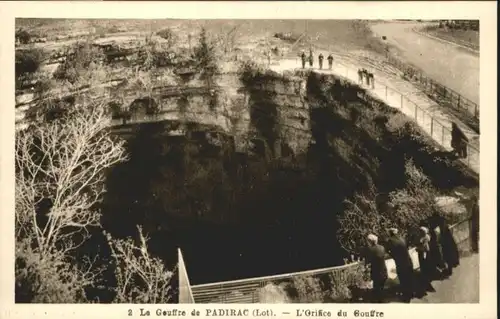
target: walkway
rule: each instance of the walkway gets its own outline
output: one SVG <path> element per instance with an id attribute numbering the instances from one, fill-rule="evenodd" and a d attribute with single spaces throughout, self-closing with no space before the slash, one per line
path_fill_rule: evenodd
<path id="1" fill-rule="evenodd" d="M 479 303 L 479 254 L 474 254 L 469 256 L 464 257 L 460 260 L 460 264 L 454 271 L 452 276 L 442 281 L 434 281 L 432 284 L 436 291 L 428 294 L 420 299 L 415 299 L 410 302 L 415 303 Z"/>
<path id="2" fill-rule="evenodd" d="M 464 132 L 469 139 L 471 145 L 479 151 L 479 135 L 464 124 L 442 110 L 440 106 L 429 98 L 418 89 L 410 83 L 397 78 L 395 70 L 387 68 L 381 63 L 372 62 L 372 65 L 366 68 L 373 72 L 375 76 L 375 89 L 370 89 L 371 94 L 391 106 L 398 109 L 412 119 L 417 115 L 417 122 L 422 129 L 438 143 L 447 150 L 452 150 L 451 145 L 451 135 L 450 133 L 452 121 L 456 123 Z M 336 74 L 357 83 L 358 79 L 357 70 L 361 67 L 365 67 L 367 62 L 358 62 L 353 58 L 346 56 L 337 55 L 334 60 L 333 70 L 320 70 L 313 67 L 314 72 L 329 74 Z M 296 59 L 283 59 L 269 67 L 276 72 L 300 68 L 300 62 L 298 58 Z M 475 152 L 464 160 L 475 172 L 479 173 L 479 152 Z M 403 107 L 401 107 L 402 100 L 400 93 L 404 94 L 417 104 L 420 110 L 425 110 L 428 114 L 415 110 L 415 106 L 405 99 L 403 99 Z M 316 51 L 315 56 L 321 52 L 325 57 L 329 54 L 328 52 Z M 444 128 L 440 127 L 439 123 L 445 126 Z"/>

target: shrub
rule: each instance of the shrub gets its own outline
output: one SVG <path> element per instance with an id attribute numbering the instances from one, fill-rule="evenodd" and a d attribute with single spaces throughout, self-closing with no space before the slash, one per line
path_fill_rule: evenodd
<path id="1" fill-rule="evenodd" d="M 359 254 L 359 249 L 367 244 L 365 239 L 368 234 L 372 233 L 381 235 L 384 234 L 386 228 L 390 226 L 390 221 L 384 213 L 380 212 L 375 201 L 377 195 L 373 186 L 364 193 L 359 193 L 354 195 L 353 199 L 345 201 L 346 208 L 343 214 L 339 219 L 340 226 L 337 235 L 340 245 L 349 253 Z"/>
<path id="2" fill-rule="evenodd" d="M 18 78 L 25 75 L 30 74 L 37 72 L 44 58 L 44 55 L 42 51 L 38 49 L 30 49 L 28 50 L 17 50 L 15 53 L 15 72 L 16 78 Z"/>
<path id="3" fill-rule="evenodd" d="M 261 83 L 266 80 L 270 78 L 274 75 L 275 76 L 272 72 L 264 67 L 264 65 L 258 63 L 252 60 L 245 60 L 240 63 L 238 69 L 238 73 L 240 76 L 240 80 L 245 86 L 250 87 L 256 84 Z"/>
<path id="4" fill-rule="evenodd" d="M 175 33 L 170 29 L 168 27 L 157 32 L 156 33 L 158 36 L 165 40 L 169 48 L 172 48 L 175 44 L 177 42 L 177 38 Z"/>
<path id="5" fill-rule="evenodd" d="M 54 73 L 54 78 L 74 84 L 86 77 L 92 76 L 92 73 L 97 65 L 98 66 L 104 59 L 104 54 L 97 48 L 93 47 L 90 42 L 81 42 L 73 45 L 66 53 L 66 59 L 64 63 L 60 64 Z"/>
<path id="6" fill-rule="evenodd" d="M 23 44 L 27 44 L 30 43 L 32 37 L 30 33 L 27 31 L 23 29 L 17 29 L 15 33 L 15 38 L 19 40 L 19 42 Z"/>
<path id="7" fill-rule="evenodd" d="M 29 302 L 38 303 L 74 303 L 86 301 L 85 293 L 83 288 L 88 282 L 86 277 L 81 275 L 81 271 L 73 265 L 65 260 L 65 256 L 57 251 L 46 253 L 42 255 L 40 251 L 34 250 L 27 243 L 16 242 L 15 277 L 16 286 L 15 289 L 15 296 L 16 302 L 25 303 Z"/>
<path id="8" fill-rule="evenodd" d="M 391 223 L 395 225 L 408 239 L 412 239 L 418 235 L 418 229 L 421 223 L 438 210 L 436 206 L 435 198 L 438 194 L 437 190 L 433 187 L 430 180 L 423 172 L 423 171 L 415 166 L 412 159 L 408 159 L 405 165 L 406 184 L 404 188 L 394 191 L 389 194 L 389 205 L 392 210 Z"/>
<path id="9" fill-rule="evenodd" d="M 281 286 L 270 283 L 265 286 L 257 290 L 256 294 L 258 295 L 259 303 L 289 303 L 289 298 L 285 290 Z"/>
<path id="10" fill-rule="evenodd" d="M 320 285 L 319 279 L 312 276 L 306 276 L 302 277 L 298 276 L 293 278 L 293 285 L 297 292 L 298 298 L 297 302 L 302 303 L 323 303 L 323 292 Z"/>
<path id="11" fill-rule="evenodd" d="M 404 188 L 393 191 L 389 194 L 387 209 L 380 209 L 381 205 L 377 205 L 376 199 L 378 195 L 373 186 L 366 192 L 355 194 L 352 200 L 345 200 L 346 208 L 339 220 L 340 225 L 337 236 L 342 247 L 350 253 L 359 254 L 360 248 L 366 246 L 365 237 L 371 233 L 376 234 L 380 241 L 384 241 L 386 229 L 390 227 L 398 228 L 402 236 L 406 236 L 411 241 L 417 233 L 420 224 L 434 212 L 438 211 L 435 202 L 435 198 L 438 194 L 437 190 L 433 187 L 428 177 L 418 168 L 414 164 L 412 159 L 408 159 L 405 165 L 406 182 Z"/>

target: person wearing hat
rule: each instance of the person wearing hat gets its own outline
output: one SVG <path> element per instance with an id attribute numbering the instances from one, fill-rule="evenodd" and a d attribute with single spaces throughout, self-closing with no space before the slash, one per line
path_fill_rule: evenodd
<path id="1" fill-rule="evenodd" d="M 388 229 L 389 237 L 387 247 L 388 252 L 395 262 L 397 275 L 400 283 L 400 292 L 405 302 L 409 302 L 413 296 L 414 275 L 413 264 L 408 249 L 406 241 L 398 234 L 398 230 L 395 228 Z"/>
<path id="2" fill-rule="evenodd" d="M 371 278 L 373 282 L 373 300 L 378 303 L 383 301 L 383 292 L 385 284 L 388 278 L 386 265 L 385 260 L 386 253 L 385 249 L 382 245 L 378 244 L 378 237 L 373 234 L 369 234 L 367 237 L 368 246 L 365 253 L 365 264 L 370 266 L 370 272 Z"/>

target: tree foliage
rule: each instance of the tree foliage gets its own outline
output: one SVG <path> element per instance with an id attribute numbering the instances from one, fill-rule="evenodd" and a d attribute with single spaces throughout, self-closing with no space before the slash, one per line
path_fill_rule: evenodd
<path id="1" fill-rule="evenodd" d="M 366 192 L 355 194 L 352 200 L 345 200 L 346 208 L 339 220 L 340 225 L 337 236 L 342 247 L 350 253 L 359 254 L 361 248 L 366 246 L 366 236 L 371 233 L 378 235 L 380 241 L 384 241 L 387 229 L 393 227 L 398 228 L 401 234 L 411 241 L 421 223 L 425 220 L 434 212 L 438 210 L 435 204 L 435 198 L 438 194 L 436 189 L 432 185 L 428 177 L 409 158 L 405 165 L 406 182 L 404 187 L 390 192 L 387 208 L 383 208 L 376 201 L 378 194 L 373 186 Z"/>
<path id="2" fill-rule="evenodd" d="M 202 28 L 199 36 L 198 43 L 193 52 L 192 59 L 194 60 L 198 70 L 200 71 L 203 77 L 208 78 L 219 72 L 219 62 L 216 53 L 216 47 L 214 42 L 210 40 L 208 36 L 205 28 Z"/>
<path id="3" fill-rule="evenodd" d="M 15 34 L 15 38 L 18 39 L 21 44 L 28 44 L 31 40 L 32 37 L 30 33 L 26 30 L 21 28 L 21 29 L 16 30 Z"/>

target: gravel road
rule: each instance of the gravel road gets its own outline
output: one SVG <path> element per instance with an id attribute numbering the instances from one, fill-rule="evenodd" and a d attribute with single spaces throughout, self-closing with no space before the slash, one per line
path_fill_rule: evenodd
<path id="1" fill-rule="evenodd" d="M 468 51 L 452 44 L 439 41 L 413 31 L 415 27 L 421 26 L 421 24 L 413 23 L 390 22 L 372 25 L 372 29 L 375 34 L 379 36 L 386 36 L 389 43 L 400 50 L 401 58 L 413 64 L 421 69 L 430 77 L 461 94 L 476 103 L 479 103 L 479 57 Z"/>

